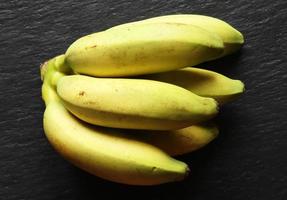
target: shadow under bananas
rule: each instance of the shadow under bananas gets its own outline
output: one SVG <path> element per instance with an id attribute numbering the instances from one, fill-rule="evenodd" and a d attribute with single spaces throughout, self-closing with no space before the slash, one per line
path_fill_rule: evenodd
<path id="1" fill-rule="evenodd" d="M 224 159 L 226 155 L 229 151 L 229 146 L 233 144 L 231 144 L 235 133 L 234 131 L 238 125 L 237 118 L 241 117 L 237 113 L 236 105 L 235 107 L 231 103 L 222 107 L 220 112 L 215 119 L 215 123 L 219 126 L 219 134 L 217 138 L 213 141 L 203 148 L 199 150 L 183 156 L 179 157 L 179 160 L 182 160 L 190 165 L 191 171 L 191 176 L 183 182 L 184 192 L 185 190 L 188 194 L 184 195 L 189 197 L 198 196 L 202 196 L 204 193 L 208 198 L 208 193 L 211 188 L 216 188 L 215 185 L 219 183 L 220 176 L 218 173 L 220 168 L 221 168 L 220 164 Z"/>
<path id="2" fill-rule="evenodd" d="M 232 76 L 234 72 L 235 73 L 237 69 L 236 67 L 240 60 L 241 55 L 243 54 L 245 50 L 243 48 L 238 51 L 230 55 L 211 61 L 200 64 L 194 67 L 196 67 L 201 68 L 213 71 L 229 76 L 231 74 Z"/>

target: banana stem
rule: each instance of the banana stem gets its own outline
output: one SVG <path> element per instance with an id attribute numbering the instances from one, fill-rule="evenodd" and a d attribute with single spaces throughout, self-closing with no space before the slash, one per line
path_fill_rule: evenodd
<path id="1" fill-rule="evenodd" d="M 54 89 L 48 84 L 44 83 L 42 86 L 42 98 L 44 101 L 47 108 L 47 105 L 51 102 L 60 101 L 60 99 L 57 94 L 55 90 L 56 89 Z"/>
<path id="2" fill-rule="evenodd" d="M 46 105 L 47 106 L 49 102 L 56 101 L 60 101 L 60 99 L 57 94 L 56 89 L 57 83 L 60 78 L 64 76 L 72 73 L 72 71 L 69 67 L 65 62 L 65 58 L 64 54 L 59 56 L 55 57 L 47 61 L 40 66 L 41 80 L 43 81 L 42 90 L 42 97 Z"/>
<path id="3" fill-rule="evenodd" d="M 58 56 L 57 56 L 47 61 L 40 65 L 41 80 L 44 81 L 45 77 L 50 76 L 51 71 L 56 72 L 56 71 L 66 75 L 73 74 L 73 72 L 71 68 L 66 64 L 65 59 L 65 55 L 63 54 Z"/>

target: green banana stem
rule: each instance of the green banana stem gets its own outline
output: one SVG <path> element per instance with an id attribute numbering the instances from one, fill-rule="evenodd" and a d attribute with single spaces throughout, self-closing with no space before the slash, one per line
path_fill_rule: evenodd
<path id="1" fill-rule="evenodd" d="M 42 98 L 44 101 L 46 106 L 51 102 L 60 101 L 60 99 L 57 94 L 55 90 L 48 84 L 45 84 L 45 82 L 42 86 Z"/>
<path id="2" fill-rule="evenodd" d="M 60 101 L 60 99 L 57 94 L 56 89 L 57 83 L 60 78 L 67 75 L 72 73 L 72 71 L 69 67 L 65 62 L 65 56 L 63 55 L 59 55 L 49 60 L 40 66 L 41 78 L 43 82 L 42 89 L 42 97 L 46 105 L 47 106 L 50 102 L 55 101 Z"/>

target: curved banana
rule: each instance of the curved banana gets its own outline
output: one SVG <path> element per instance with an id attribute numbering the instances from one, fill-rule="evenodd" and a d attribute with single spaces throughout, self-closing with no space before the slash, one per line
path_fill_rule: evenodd
<path id="1" fill-rule="evenodd" d="M 139 77 L 142 78 L 164 82 L 176 85 L 184 88 L 200 96 L 214 98 L 219 104 L 223 104 L 229 102 L 233 100 L 237 97 L 244 92 L 244 83 L 239 80 L 234 80 L 227 77 L 221 74 L 211 71 L 197 68 L 193 68 L 189 67 L 190 68 L 186 68 L 168 72 L 153 74 L 143 76 Z"/>
<path id="2" fill-rule="evenodd" d="M 189 171 L 188 166 L 184 163 L 176 160 L 170 157 L 162 151 L 155 147 L 146 143 L 130 139 L 123 134 L 119 135 L 111 129 L 107 129 L 94 126 L 90 126 L 72 116 L 58 101 L 53 101 L 48 104 L 44 114 L 44 128 L 47 138 L 56 150 L 64 157 L 78 167 L 102 178 L 116 182 L 134 185 L 152 185 L 181 180 L 185 178 Z"/>
<path id="3" fill-rule="evenodd" d="M 189 91 L 177 86 L 157 81 L 148 80 L 132 79 L 96 78 L 80 75 L 64 76 L 57 82 L 57 92 L 67 109 L 79 118 L 89 123 L 109 127 L 133 129 L 168 130 L 183 128 L 199 122 L 205 121 L 213 117 L 217 114 L 217 104 L 215 100 L 198 96 Z"/>
<path id="4" fill-rule="evenodd" d="M 154 24 L 139 24 L 133 27 L 122 27 L 92 34 L 83 37 L 74 42 L 68 49 L 65 54 L 68 65 L 77 73 L 102 77 L 117 77 L 146 74 L 168 71 L 180 68 L 196 65 L 219 56 L 223 51 L 223 41 L 216 35 L 196 26 L 172 23 L 160 23 Z"/>
<path id="5" fill-rule="evenodd" d="M 174 15 L 168 15 L 151 18 L 144 20 L 128 23 L 116 26 L 111 28 L 112 29 L 127 27 L 132 28 L 136 25 L 142 24 L 161 23 L 181 23 L 183 24 L 197 26 L 210 32 L 217 34 L 222 40 L 224 44 L 224 52 L 220 57 L 233 53 L 239 49 L 243 45 L 244 41 L 243 35 L 237 30 L 227 23 L 222 20 L 212 17 L 208 16 L 192 14 L 176 14 Z"/>
<path id="6" fill-rule="evenodd" d="M 192 152 L 199 149 L 203 147 L 209 143 L 216 138 L 219 132 L 218 128 L 214 124 L 210 123 L 205 123 L 203 124 L 195 125 L 185 128 L 177 130 L 167 131 L 142 131 L 126 130 L 121 134 L 125 135 L 129 134 L 129 136 L 136 140 L 142 141 L 157 147 L 172 156 L 180 155 Z"/>
<path id="7" fill-rule="evenodd" d="M 89 172 L 102 178 L 121 183 L 137 185 L 151 185 L 164 183 L 183 179 L 188 174 L 189 170 L 186 164 L 170 157 L 162 151 L 155 147 L 146 143 L 134 140 L 122 134 L 117 133 L 117 131 L 109 128 L 93 127 L 77 119 L 65 109 L 57 95 L 55 89 L 58 79 L 64 75 L 61 69 L 65 69 L 62 55 L 50 60 L 43 65 L 40 72 L 43 76 L 44 82 L 42 90 L 42 95 L 47 107 L 45 111 L 43 120 L 45 133 L 50 142 L 58 152 L 68 160 L 77 166 Z"/>
<path id="8" fill-rule="evenodd" d="M 177 130 L 165 131 L 151 131 L 129 130 L 111 129 L 112 132 L 116 132 L 120 136 L 122 133 L 123 137 L 129 137 L 132 139 L 151 144 L 161 149 L 170 155 L 174 156 L 192 152 L 206 145 L 218 136 L 218 129 L 214 124 L 210 123 L 205 123 L 203 124 L 195 125 L 185 128 Z M 41 72 L 43 79 L 45 78 L 42 88 L 43 99 L 44 99 L 47 106 L 49 102 L 56 101 L 60 101 L 60 99 L 55 91 L 57 81 L 60 77 L 70 73 L 70 71 L 65 64 L 63 55 L 60 55 L 44 63 L 41 67 Z M 109 128 L 106 128 L 106 131 L 109 131 Z"/>

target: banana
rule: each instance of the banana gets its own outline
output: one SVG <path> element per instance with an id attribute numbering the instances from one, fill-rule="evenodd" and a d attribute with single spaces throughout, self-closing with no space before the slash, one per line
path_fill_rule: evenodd
<path id="1" fill-rule="evenodd" d="M 147 143 L 131 139 L 123 134 L 117 133 L 117 129 L 103 128 L 89 125 L 79 120 L 66 110 L 57 96 L 55 85 L 62 76 L 65 75 L 61 69 L 65 69 L 63 56 L 58 56 L 45 63 L 41 68 L 41 73 L 44 81 L 42 91 L 42 96 L 47 107 L 46 108 L 43 121 L 45 134 L 52 145 L 62 156 L 75 165 L 84 170 L 105 179 L 120 183 L 135 185 L 153 185 L 182 180 L 189 174 L 189 167 L 184 163 L 174 159 L 169 156 L 161 150 Z"/>
<path id="2" fill-rule="evenodd" d="M 49 141 L 58 152 L 65 158 L 75 165 L 84 170 L 101 178 L 120 183 L 135 185 L 153 185 L 182 180 L 187 176 L 189 169 L 185 163 L 175 160 L 159 149 L 146 143 L 130 139 L 111 131 L 113 129 L 107 129 L 88 125 L 78 120 L 67 111 L 59 101 L 53 101 L 48 104 L 44 114 L 44 130 Z"/>
<path id="3" fill-rule="evenodd" d="M 144 142 L 150 144 L 159 148 L 171 156 L 175 156 L 184 154 L 192 152 L 199 149 L 203 147 L 209 143 L 216 138 L 219 132 L 217 127 L 211 123 L 206 123 L 198 125 L 193 125 L 189 127 L 177 130 L 167 131 L 149 131 L 137 130 L 139 131 L 131 130 L 126 130 L 120 134 L 127 135 L 136 140 Z"/>
<path id="4" fill-rule="evenodd" d="M 157 81 L 135 79 L 95 78 L 82 75 L 73 75 L 60 78 L 57 84 L 57 93 L 62 100 L 66 108 L 76 116 L 84 121 L 97 125 L 116 128 L 139 129 L 164 130 L 178 129 L 189 126 L 193 124 L 207 120 L 213 117 L 217 114 L 217 104 L 215 100 L 198 96 L 189 91 L 177 86 Z"/>
<path id="5" fill-rule="evenodd" d="M 137 25 L 141 24 L 162 23 L 181 23 L 183 24 L 197 26 L 210 32 L 217 34 L 222 40 L 224 44 L 224 52 L 220 57 L 233 53 L 239 49 L 243 45 L 244 41 L 243 35 L 229 24 L 219 19 L 213 17 L 201 15 L 189 14 L 177 14 L 175 15 L 170 15 L 162 16 L 151 18 L 145 20 L 128 23 L 116 26 L 110 29 L 124 28 L 123 27 L 129 28 L 127 27 L 132 28 Z"/>
<path id="6" fill-rule="evenodd" d="M 206 145 L 218 136 L 218 129 L 214 124 L 210 123 L 203 123 L 205 124 L 195 125 L 185 128 L 177 130 L 165 131 L 128 130 L 114 129 L 106 128 L 106 131 L 117 132 L 118 135 L 122 137 L 128 137 L 132 139 L 150 144 L 159 148 L 169 154 L 173 156 L 180 155 L 194 151 Z M 43 99 L 44 99 L 47 106 L 50 101 L 60 101 L 60 99 L 55 91 L 58 78 L 59 79 L 66 74 L 63 73 L 69 74 L 70 70 L 65 66 L 64 57 L 65 56 L 61 55 L 44 63 L 41 67 L 41 72 L 43 79 L 45 78 L 42 88 Z"/>
<path id="7" fill-rule="evenodd" d="M 154 24 L 141 24 L 131 27 L 121 27 L 85 36 L 75 41 L 67 50 L 65 54 L 67 63 L 76 73 L 102 77 L 121 77 L 126 76 L 147 74 L 168 71 L 176 69 L 195 65 L 215 58 L 222 54 L 224 46 L 222 40 L 216 35 L 196 26 L 173 23 L 160 23 Z"/>
<path id="8" fill-rule="evenodd" d="M 160 81 L 176 85 L 184 88 L 200 96 L 214 98 L 219 104 L 223 104 L 229 102 L 233 100 L 237 97 L 244 92 L 244 83 L 239 80 L 234 80 L 227 77 L 218 73 L 211 71 L 197 68 L 193 68 L 189 67 L 190 68 L 186 68 L 168 72 L 147 75 L 138 77 L 139 78 L 143 78 L 153 80 Z"/>

